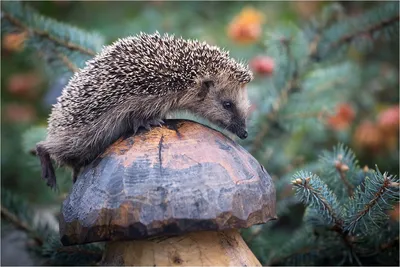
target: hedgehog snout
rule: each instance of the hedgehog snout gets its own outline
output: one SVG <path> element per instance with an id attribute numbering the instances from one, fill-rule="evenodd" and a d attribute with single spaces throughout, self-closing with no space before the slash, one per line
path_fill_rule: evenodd
<path id="1" fill-rule="evenodd" d="M 243 130 L 241 131 L 240 131 L 236 133 L 238 137 L 242 139 L 246 139 L 248 137 L 248 133 L 247 130 Z"/>
<path id="2" fill-rule="evenodd" d="M 248 136 L 248 132 L 245 130 L 241 136 L 238 136 L 242 139 L 246 139 Z"/>
<path id="3" fill-rule="evenodd" d="M 248 133 L 245 125 L 240 125 L 235 123 L 230 125 L 227 128 L 229 131 L 235 134 L 240 138 L 242 139 L 246 139 L 248 137 Z"/>

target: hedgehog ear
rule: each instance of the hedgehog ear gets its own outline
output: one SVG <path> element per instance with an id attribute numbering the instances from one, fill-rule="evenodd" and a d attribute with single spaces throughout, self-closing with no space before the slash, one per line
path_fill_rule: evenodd
<path id="1" fill-rule="evenodd" d="M 202 100 L 206 97 L 210 90 L 210 88 L 214 86 L 214 82 L 210 79 L 206 79 L 202 81 L 201 84 L 200 93 L 199 91 L 198 95 Z"/>

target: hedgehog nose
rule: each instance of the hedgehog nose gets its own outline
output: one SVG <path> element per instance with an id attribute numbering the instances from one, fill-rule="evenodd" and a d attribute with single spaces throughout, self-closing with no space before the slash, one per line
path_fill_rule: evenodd
<path id="1" fill-rule="evenodd" d="M 246 139 L 248 137 L 248 133 L 249 132 L 245 131 L 239 136 L 241 139 Z"/>

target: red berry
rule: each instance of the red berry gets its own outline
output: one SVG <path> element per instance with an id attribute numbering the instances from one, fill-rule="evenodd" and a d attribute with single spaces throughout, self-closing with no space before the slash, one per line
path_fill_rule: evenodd
<path id="1" fill-rule="evenodd" d="M 36 118 L 36 111 L 33 106 L 25 104 L 12 103 L 5 105 L 2 109 L 2 113 L 3 111 L 5 121 L 10 122 L 16 123 L 23 122 L 31 122 L 35 120 Z"/>
<path id="2" fill-rule="evenodd" d="M 12 94 L 20 96 L 29 98 L 34 97 L 38 94 L 37 90 L 36 90 L 41 81 L 37 74 L 35 73 L 22 73 L 18 74 L 15 74 L 10 77 L 8 81 L 8 83 L 7 90 Z"/>
<path id="3" fill-rule="evenodd" d="M 379 127 L 383 129 L 384 131 L 389 132 L 395 132 L 398 130 L 400 118 L 399 117 L 399 105 L 395 105 L 383 111 L 379 114 L 378 123 Z"/>
<path id="4" fill-rule="evenodd" d="M 275 64 L 273 59 L 267 56 L 257 56 L 250 61 L 250 68 L 256 73 L 262 75 L 271 75 L 274 71 Z"/>

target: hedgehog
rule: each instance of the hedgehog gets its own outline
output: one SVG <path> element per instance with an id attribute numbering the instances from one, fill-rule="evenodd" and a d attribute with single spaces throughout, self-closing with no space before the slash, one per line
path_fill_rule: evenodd
<path id="1" fill-rule="evenodd" d="M 249 106 L 245 85 L 253 79 L 253 75 L 246 65 L 231 58 L 227 50 L 196 40 L 189 40 L 167 34 L 161 35 L 157 32 L 153 34 L 141 33 L 137 35 L 120 39 L 107 46 L 81 69 L 73 75 L 52 108 L 48 123 L 46 140 L 36 144 L 36 153 L 41 161 L 42 177 L 52 189 L 56 186 L 56 178 L 51 159 L 59 166 L 72 169 L 72 179 L 74 184 L 81 169 L 89 164 L 105 151 L 108 146 L 126 134 L 134 134 L 141 128 L 149 129 L 154 126 L 162 125 L 167 115 L 175 111 L 187 111 L 225 129 L 243 139 L 247 138 L 246 120 Z"/>

